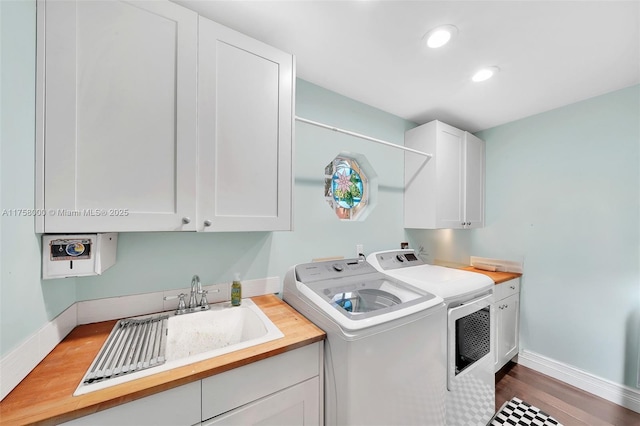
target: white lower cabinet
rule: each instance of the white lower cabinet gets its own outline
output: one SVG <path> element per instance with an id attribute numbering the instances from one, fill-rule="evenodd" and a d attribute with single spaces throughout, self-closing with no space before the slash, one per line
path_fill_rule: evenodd
<path id="1" fill-rule="evenodd" d="M 519 279 L 514 279 L 497 285 L 494 291 L 495 333 L 494 352 L 495 350 L 495 372 L 499 370 L 510 360 L 519 353 L 519 310 L 520 288 Z"/>
<path id="2" fill-rule="evenodd" d="M 185 385 L 102 411 L 73 420 L 63 424 L 71 426 L 110 426 L 114 425 L 123 426 L 155 426 L 165 425 L 170 426 L 183 425 L 188 426 L 200 423 L 201 417 L 200 413 L 201 403 L 201 382 L 197 381 Z"/>
<path id="3" fill-rule="evenodd" d="M 323 424 L 323 341 L 312 344 L 240 367 L 191 383 L 74 420 L 63 424 L 76 426 L 83 425 L 92 426 L 109 425 L 130 426 L 181 425 L 185 426 L 198 425 L 303 425 L 310 426 Z"/>

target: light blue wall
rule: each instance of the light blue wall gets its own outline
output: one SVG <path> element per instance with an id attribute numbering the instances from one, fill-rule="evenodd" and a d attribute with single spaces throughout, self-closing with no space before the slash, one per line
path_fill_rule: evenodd
<path id="1" fill-rule="evenodd" d="M 524 348 L 588 371 L 598 376 L 631 386 L 636 386 L 640 308 L 640 85 L 622 90 L 482 132 L 479 136 L 487 141 L 487 228 L 475 232 L 472 251 L 490 256 L 507 256 L 510 251 L 524 254 L 526 275 L 523 280 L 521 340 Z"/>
<path id="2" fill-rule="evenodd" d="M 525 273 L 522 279 L 521 318 L 521 347 L 618 383 L 636 387 L 640 319 L 640 86 L 635 86 L 477 133 L 486 143 L 486 227 L 476 230 L 409 231 L 413 245 L 423 245 L 431 257 L 467 264 L 469 255 L 524 260 Z"/>
<path id="3" fill-rule="evenodd" d="M 35 57 L 36 9 L 34 1 L 4 1 L 0 2 L 1 53 L 0 76 L 1 92 L 0 211 L 7 209 L 33 209 L 35 192 L 34 174 L 35 148 Z M 34 220 L 32 216 L 15 216 L 5 211 L 1 218 L 0 271 L 0 356 L 6 353 L 75 301 L 75 280 L 56 280 L 52 282 L 41 282 L 40 277 L 40 240 L 34 232 Z"/>

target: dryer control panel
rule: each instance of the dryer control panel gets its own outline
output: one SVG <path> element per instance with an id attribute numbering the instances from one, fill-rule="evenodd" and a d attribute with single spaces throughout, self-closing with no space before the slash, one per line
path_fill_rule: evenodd
<path id="1" fill-rule="evenodd" d="M 375 256 L 375 260 L 382 270 L 390 270 L 408 267 L 412 267 L 426 264 L 415 254 L 413 249 L 403 249 L 405 250 L 390 251 L 377 253 Z"/>

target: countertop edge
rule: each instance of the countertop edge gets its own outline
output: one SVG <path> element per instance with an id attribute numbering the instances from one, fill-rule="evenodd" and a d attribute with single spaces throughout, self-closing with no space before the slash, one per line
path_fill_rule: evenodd
<path id="1" fill-rule="evenodd" d="M 468 266 L 461 269 L 473 272 L 483 274 L 490 277 L 494 282 L 497 285 L 502 283 L 514 279 L 519 278 L 523 275 L 521 273 L 507 272 L 489 271 L 478 269 L 472 266 Z"/>

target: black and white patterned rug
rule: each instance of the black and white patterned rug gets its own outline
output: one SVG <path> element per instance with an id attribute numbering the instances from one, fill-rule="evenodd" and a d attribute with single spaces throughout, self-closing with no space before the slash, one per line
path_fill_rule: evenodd
<path id="1" fill-rule="evenodd" d="M 563 426 L 557 420 L 542 411 L 536 407 L 525 402 L 514 396 L 511 400 L 506 402 L 496 414 L 490 423 L 490 426 Z"/>

